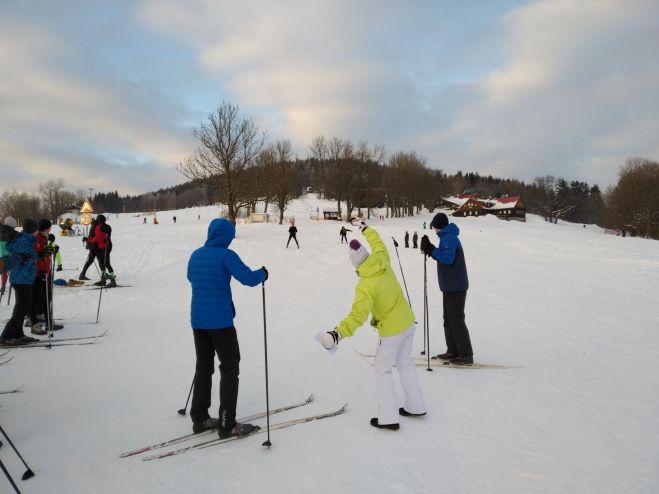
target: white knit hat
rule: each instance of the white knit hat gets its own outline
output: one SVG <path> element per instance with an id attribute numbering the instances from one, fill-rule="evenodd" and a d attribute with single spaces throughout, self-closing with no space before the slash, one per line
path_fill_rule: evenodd
<path id="1" fill-rule="evenodd" d="M 353 238 L 349 245 L 349 258 L 354 267 L 357 268 L 367 259 L 370 254 L 366 248 L 357 240 Z"/>
<path id="2" fill-rule="evenodd" d="M 4 224 L 12 228 L 16 228 L 17 224 L 17 223 L 16 219 L 10 216 L 7 216 L 4 221 Z"/>

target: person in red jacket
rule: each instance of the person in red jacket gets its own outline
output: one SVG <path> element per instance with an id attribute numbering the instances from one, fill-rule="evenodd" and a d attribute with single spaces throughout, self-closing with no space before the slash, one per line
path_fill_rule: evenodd
<path id="1" fill-rule="evenodd" d="M 101 274 L 101 280 L 94 285 L 105 286 L 108 278 L 111 280 L 107 287 L 116 287 L 116 276 L 110 263 L 110 254 L 112 250 L 112 244 L 111 237 L 112 229 L 106 222 L 106 217 L 101 214 L 96 217 L 97 224 L 94 235 L 87 238 L 87 242 L 97 245 L 97 256 L 99 263 Z"/>
<path id="2" fill-rule="evenodd" d="M 48 328 L 52 324 L 52 330 L 63 329 L 63 325 L 54 325 L 51 319 L 52 312 L 50 309 L 52 302 L 52 258 L 53 250 L 48 243 L 48 237 L 53 223 L 46 219 L 41 219 L 38 223 L 38 230 L 36 236 L 36 242 L 34 248 L 37 257 L 36 270 L 36 276 L 32 286 L 32 294 L 29 314 L 29 318 L 31 325 L 31 334 L 44 335 L 48 333 Z"/>

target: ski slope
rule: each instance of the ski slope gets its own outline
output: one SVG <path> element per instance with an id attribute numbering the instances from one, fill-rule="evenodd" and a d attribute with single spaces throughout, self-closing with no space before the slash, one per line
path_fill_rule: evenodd
<path id="1" fill-rule="evenodd" d="M 552 225 L 531 214 L 526 223 L 500 221 L 491 217 L 452 219 L 460 227 L 470 278 L 466 311 L 476 362 L 513 366 L 502 370 L 418 368 L 429 412 L 425 418 L 402 418 L 399 432 L 381 431 L 368 426 L 376 411 L 373 367 L 355 351 L 373 354 L 378 339 L 367 324 L 330 355 L 312 338 L 319 329 L 332 329 L 350 308 L 356 279 L 344 246 L 339 243 L 340 222 L 308 220 L 308 213 L 332 204 L 308 195 L 292 203 L 287 214 L 295 216 L 301 248 L 286 248 L 288 224 L 240 224 L 232 247 L 252 269 L 265 265 L 271 275 L 265 286 L 271 404 L 272 408 L 316 396 L 310 405 L 274 416 L 273 422 L 329 411 L 350 402 L 343 415 L 272 432 L 272 449 L 262 448 L 263 435 L 156 461 L 142 462 L 141 456 L 119 459 L 119 453 L 191 432 L 191 420 L 176 413 L 184 406 L 194 371 L 194 350 L 189 321 L 190 288 L 185 275 L 188 256 L 205 241 L 207 224 L 219 211 L 211 207 L 158 213 L 159 226 L 131 214 L 107 215 L 113 230 L 112 262 L 120 283 L 133 286 L 103 291 L 99 322 L 94 325 L 100 292 L 87 287 L 55 289 L 55 313 L 67 325 L 57 336 L 82 336 L 110 330 L 97 344 L 46 349 L 14 349 L 8 355 L 15 358 L 0 368 L 0 390 L 24 386 L 18 393 L 0 396 L 0 423 L 37 476 L 21 483 L 24 468 L 5 441 L 0 456 L 24 493 L 438 493 L 659 493 L 659 242 L 606 235 L 597 227 L 567 224 Z M 233 283 L 242 361 L 238 416 L 250 415 L 265 409 L 262 287 L 251 288 Z M 402 248 L 405 229 L 423 236 L 422 223 L 434 215 L 427 213 L 410 218 L 368 221 L 388 243 L 395 273 L 401 275 L 391 237 L 396 237 L 409 293 L 417 319 L 416 352 L 422 350 L 423 257 L 418 250 Z M 441 303 L 434 264 L 428 264 L 431 353 L 444 352 Z M 86 256 L 80 238 L 59 238 L 66 276 L 77 277 Z M 214 381 L 212 414 L 216 416 L 218 372 Z M 11 310 L 3 299 L 0 319 L 7 320 Z M 11 492 L 10 484 L 0 475 L 0 492 Z M 87 272 L 93 282 L 99 278 L 93 267 Z M 352 227 L 349 239 L 363 237 Z"/>

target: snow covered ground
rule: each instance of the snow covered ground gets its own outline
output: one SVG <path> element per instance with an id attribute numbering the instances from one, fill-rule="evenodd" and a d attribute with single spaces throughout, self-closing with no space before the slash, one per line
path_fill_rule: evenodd
<path id="1" fill-rule="evenodd" d="M 12 361 L 0 367 L 0 390 L 24 385 L 19 393 L 0 396 L 0 423 L 37 475 L 21 483 L 22 466 L 4 439 L 0 457 L 25 493 L 338 493 L 659 493 L 659 242 L 606 235 L 599 228 L 567 224 L 551 225 L 532 215 L 526 223 L 500 221 L 491 217 L 453 219 L 461 229 L 471 283 L 466 310 L 476 361 L 514 366 L 507 370 L 418 369 L 430 413 L 422 419 L 402 418 L 399 432 L 378 431 L 367 424 L 376 411 L 372 367 L 354 351 L 373 353 L 377 339 L 368 325 L 340 344 L 338 353 L 329 356 L 312 337 L 319 329 L 331 329 L 349 310 L 356 280 L 344 246 L 339 243 L 339 222 L 308 221 L 308 213 L 323 204 L 310 195 L 293 202 L 287 214 L 295 216 L 301 248 L 284 249 L 289 225 L 265 224 L 239 225 L 232 247 L 253 269 L 265 265 L 271 274 L 266 284 L 270 401 L 272 408 L 315 395 L 312 405 L 272 417 L 272 422 L 327 411 L 350 402 L 344 415 L 271 433 L 272 449 L 261 448 L 265 435 L 147 463 L 137 456 L 120 460 L 118 453 L 190 432 L 191 420 L 176 413 L 185 403 L 194 369 L 194 349 L 188 320 L 190 288 L 184 274 L 189 254 L 204 242 L 208 221 L 218 214 L 216 207 L 158 213 L 160 225 L 145 224 L 136 215 L 109 215 L 115 245 L 112 260 L 120 283 L 134 285 L 103 292 L 99 324 L 94 326 L 99 292 L 85 287 L 56 289 L 55 315 L 66 319 L 62 337 L 110 332 L 95 345 L 11 350 Z M 265 409 L 262 289 L 233 284 L 242 357 L 239 417 Z M 418 250 L 401 248 L 404 231 L 424 233 L 421 224 L 434 216 L 429 213 L 414 217 L 369 222 L 389 244 L 395 273 L 401 277 L 391 237 L 395 235 L 411 299 L 419 324 L 415 351 L 422 350 L 423 257 Z M 444 351 L 440 294 L 433 264 L 428 265 L 432 354 Z M 79 238 L 58 238 L 64 257 L 65 276 L 76 277 L 86 255 Z M 3 299 L 0 319 L 7 320 L 11 310 Z M 12 492 L 8 482 L 0 475 L 0 492 Z M 212 413 L 217 414 L 216 371 Z M 362 238 L 353 228 L 348 238 Z"/>

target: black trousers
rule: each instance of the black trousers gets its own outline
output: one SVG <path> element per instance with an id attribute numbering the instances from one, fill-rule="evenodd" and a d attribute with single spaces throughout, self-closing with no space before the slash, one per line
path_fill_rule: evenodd
<path id="1" fill-rule="evenodd" d="M 196 355 L 196 364 L 193 393 L 190 415 L 193 421 L 203 421 L 210 417 L 208 411 L 211 405 L 212 377 L 214 370 L 214 357 L 216 353 L 220 362 L 220 397 L 219 416 L 221 420 L 221 427 L 233 427 L 235 421 L 239 384 L 239 373 L 240 351 L 235 327 L 212 330 L 193 330 Z"/>
<path id="2" fill-rule="evenodd" d="M 462 357 L 469 357 L 473 356 L 473 352 L 471 344 L 469 332 L 465 322 L 465 315 L 464 311 L 467 292 L 447 293 L 443 292 L 443 310 L 444 330 L 447 348 L 447 352 Z"/>
<path id="3" fill-rule="evenodd" d="M 102 276 L 106 270 L 111 273 L 115 272 L 114 271 L 110 263 L 110 258 L 111 248 L 109 248 L 100 250 L 97 254 L 97 258 L 99 262 L 99 266 Z"/>
<path id="4" fill-rule="evenodd" d="M 296 235 L 294 234 L 290 234 L 289 237 L 288 241 L 286 245 L 286 248 L 288 248 L 288 246 L 292 238 L 294 240 L 298 248 L 299 248 L 299 244 L 296 238 Z"/>
<path id="5" fill-rule="evenodd" d="M 37 322 L 37 316 L 49 313 L 48 309 L 48 304 L 52 303 L 52 294 L 51 289 L 46 285 L 51 281 L 47 278 L 40 278 L 38 275 L 32 286 L 32 291 L 30 309 L 28 314 L 33 325 Z M 44 319 L 49 320 L 49 314 Z"/>
<path id="6" fill-rule="evenodd" d="M 86 275 L 86 272 L 89 267 L 93 264 L 95 259 L 96 259 L 96 253 L 90 249 L 88 255 L 87 259 L 82 269 L 81 274 L 82 275 Z"/>
<path id="7" fill-rule="evenodd" d="M 15 303 L 12 315 L 5 327 L 0 338 L 5 339 L 12 339 L 24 337 L 23 326 L 23 322 L 30 309 L 32 289 L 32 284 L 17 284 L 12 286 L 15 296 Z"/>
<path id="8" fill-rule="evenodd" d="M 339 236 L 341 237 L 341 243 L 343 244 L 344 239 L 346 243 L 348 243 L 347 239 L 347 235 L 343 235 Z"/>

